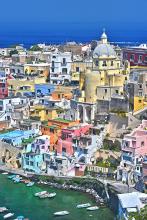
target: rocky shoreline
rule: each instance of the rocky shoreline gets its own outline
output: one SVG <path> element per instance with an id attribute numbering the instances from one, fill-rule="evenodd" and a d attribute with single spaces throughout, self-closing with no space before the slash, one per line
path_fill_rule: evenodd
<path id="1" fill-rule="evenodd" d="M 100 205 L 104 205 L 105 203 L 104 199 L 100 197 L 94 189 L 91 189 L 79 186 L 70 185 L 64 184 L 54 183 L 46 181 L 40 181 L 36 183 L 43 185 L 47 185 L 51 187 L 58 188 L 56 189 L 68 190 L 72 190 L 77 191 L 88 194 L 88 195 L 92 196 L 92 197 L 95 201 L 97 203 Z"/>

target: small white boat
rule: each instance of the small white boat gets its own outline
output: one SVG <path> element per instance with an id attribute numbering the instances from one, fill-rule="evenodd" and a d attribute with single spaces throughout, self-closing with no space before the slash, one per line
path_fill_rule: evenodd
<path id="1" fill-rule="evenodd" d="M 86 204 L 81 204 L 77 205 L 77 208 L 86 208 L 91 206 L 91 204 L 89 203 L 84 203 Z"/>
<path id="2" fill-rule="evenodd" d="M 5 175 L 8 175 L 8 172 L 4 172 L 1 174 Z"/>
<path id="3" fill-rule="evenodd" d="M 92 207 L 88 207 L 87 210 L 90 211 L 94 211 L 99 209 L 99 207 L 97 206 L 90 206 Z"/>
<path id="4" fill-rule="evenodd" d="M 47 191 L 42 191 L 34 194 L 36 197 L 39 196 L 47 194 Z"/>
<path id="5" fill-rule="evenodd" d="M 49 193 L 48 198 L 52 198 L 56 196 L 56 195 L 55 191 L 54 193 Z"/>
<path id="6" fill-rule="evenodd" d="M 6 211 L 7 211 L 9 210 L 5 207 L 0 207 L 0 213 L 2 213 Z"/>
<path id="7" fill-rule="evenodd" d="M 29 184 L 28 182 L 26 186 L 29 187 L 33 186 L 34 184 L 34 182 L 29 182 Z"/>
<path id="8" fill-rule="evenodd" d="M 4 214 L 3 218 L 6 219 L 10 218 L 14 216 L 14 213 L 9 213 L 5 215 Z"/>
<path id="9" fill-rule="evenodd" d="M 44 198 L 52 198 L 56 196 L 56 193 L 45 193 L 47 194 L 39 195 L 39 198 L 43 199 Z"/>
<path id="10" fill-rule="evenodd" d="M 68 215 L 70 213 L 67 211 L 58 211 L 60 212 L 55 212 L 54 215 L 57 216 L 61 216 Z"/>

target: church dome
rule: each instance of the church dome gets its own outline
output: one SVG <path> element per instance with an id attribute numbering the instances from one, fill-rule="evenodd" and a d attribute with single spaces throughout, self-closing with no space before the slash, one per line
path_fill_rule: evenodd
<path id="1" fill-rule="evenodd" d="M 112 46 L 107 42 L 107 36 L 105 32 L 105 30 L 104 30 L 101 36 L 101 40 L 99 44 L 98 44 L 93 53 L 93 57 L 96 58 L 101 56 L 105 56 L 109 57 L 112 56 L 116 56 L 116 53 Z"/>
<path id="2" fill-rule="evenodd" d="M 109 44 L 107 44 L 99 43 L 95 49 L 93 53 L 93 57 L 96 58 L 102 56 L 108 56 L 106 57 L 112 56 L 116 56 L 116 52 L 114 51 L 113 46 L 112 46 Z"/>

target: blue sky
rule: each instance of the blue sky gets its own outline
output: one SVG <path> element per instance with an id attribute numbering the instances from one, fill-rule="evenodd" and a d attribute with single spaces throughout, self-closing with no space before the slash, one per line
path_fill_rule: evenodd
<path id="1" fill-rule="evenodd" d="M 48 43 L 53 42 L 77 41 L 80 42 L 89 42 L 93 39 L 99 39 L 103 28 L 105 28 L 110 41 L 120 41 L 143 42 L 147 42 L 147 0 L 0 0 L 0 46 L 7 46 L 12 44 L 21 43 L 28 45 L 35 43 L 44 42 Z"/>
<path id="2" fill-rule="evenodd" d="M 147 19 L 146 13 L 147 9 L 147 0 L 1 0 L 0 5 L 1 9 L 0 18 L 0 23 L 1 29 L 17 28 L 19 29 L 23 27 L 27 29 L 38 28 L 47 28 L 54 27 L 54 24 L 59 25 L 63 23 L 68 26 L 78 27 L 79 23 L 83 23 L 83 27 L 85 25 L 96 27 L 98 28 L 103 26 L 123 28 L 131 26 L 139 29 L 141 27 L 146 27 Z"/>

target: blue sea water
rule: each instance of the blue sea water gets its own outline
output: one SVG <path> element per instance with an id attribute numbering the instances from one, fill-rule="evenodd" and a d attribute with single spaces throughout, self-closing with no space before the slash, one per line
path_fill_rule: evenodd
<path id="1" fill-rule="evenodd" d="M 22 44 L 26 47 L 30 47 L 31 45 L 39 43 L 54 44 L 60 44 L 71 41 L 79 42 L 84 43 L 90 42 L 93 40 L 99 40 L 102 32 L 102 28 L 97 29 L 94 27 L 78 25 L 79 26 L 58 26 L 60 25 L 53 27 L 45 29 L 46 28 L 32 29 L 21 28 L 21 29 L 13 28 L 5 30 L 0 30 L 0 47 L 8 47 L 15 44 Z M 126 29 L 118 29 L 110 28 L 105 30 L 108 36 L 109 41 L 121 45 L 126 44 L 133 45 L 137 45 L 140 43 L 146 43 L 147 41 L 147 29 L 138 29 L 138 30 L 134 28 L 129 30 L 128 28 Z"/>

